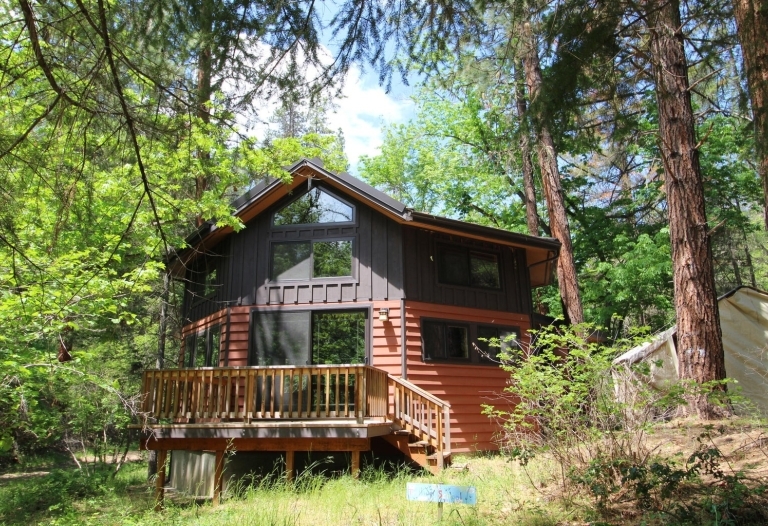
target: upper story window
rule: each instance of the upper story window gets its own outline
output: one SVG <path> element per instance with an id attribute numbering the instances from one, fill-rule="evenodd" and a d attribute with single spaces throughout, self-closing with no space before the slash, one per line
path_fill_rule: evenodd
<path id="1" fill-rule="evenodd" d="M 352 239 L 342 239 L 340 240 L 321 240 L 290 242 L 272 242 L 271 261 L 271 272 L 270 276 L 272 281 L 297 280 L 306 280 L 318 278 L 352 277 Z"/>
<path id="2" fill-rule="evenodd" d="M 216 295 L 220 286 L 218 282 L 217 269 L 214 262 L 208 261 L 198 266 L 196 270 L 193 270 L 190 276 L 190 282 L 188 286 L 188 290 L 192 296 L 192 303 L 197 304 L 206 300 L 211 299 Z"/>
<path id="3" fill-rule="evenodd" d="M 203 286 L 203 295 L 206 297 L 214 296 L 217 291 L 217 269 L 214 267 L 206 269 Z"/>
<path id="4" fill-rule="evenodd" d="M 321 189 L 316 187 L 296 199 L 274 213 L 273 220 L 273 226 L 294 225 L 305 225 L 331 223 L 341 223 L 354 221 L 354 207 L 340 199 Z"/>
<path id="5" fill-rule="evenodd" d="M 501 286 L 499 263 L 499 258 L 497 254 L 478 251 L 463 247 L 438 245 L 437 251 L 438 280 L 441 284 L 500 290 Z"/>
<path id="6" fill-rule="evenodd" d="M 322 187 L 315 187 L 279 208 L 272 216 L 272 240 L 269 246 L 269 280 L 273 282 L 293 280 L 308 280 L 332 278 L 352 278 L 356 234 L 354 226 L 355 216 L 355 207 Z"/>

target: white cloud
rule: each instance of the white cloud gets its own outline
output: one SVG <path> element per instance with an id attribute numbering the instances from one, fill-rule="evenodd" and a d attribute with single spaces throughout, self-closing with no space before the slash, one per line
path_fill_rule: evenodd
<path id="1" fill-rule="evenodd" d="M 384 125 L 403 122 L 414 114 L 414 105 L 409 96 L 411 90 L 395 82 L 396 93 L 387 93 L 376 81 L 376 74 L 369 72 L 363 73 L 359 67 L 353 65 L 346 76 L 341 96 L 333 101 L 335 108 L 328 116 L 328 127 L 333 130 L 341 129 L 345 139 L 345 149 L 350 165 L 350 172 L 356 174 L 359 158 L 363 155 L 376 155 L 382 143 L 382 129 Z M 236 120 L 241 129 L 248 135 L 263 139 L 270 126 L 266 121 L 277 107 L 276 97 L 268 100 L 261 99 L 249 112 L 236 115 Z M 224 83 L 224 91 L 230 94 L 241 96 L 253 87 L 244 78 L 237 81 L 231 79 Z M 320 72 L 314 67 L 306 64 L 305 73 L 308 81 Z M 323 58 L 326 63 L 331 64 L 333 58 L 328 50 L 324 49 Z"/>
<path id="2" fill-rule="evenodd" d="M 350 164 L 351 170 L 354 174 L 359 158 L 363 155 L 376 155 L 382 143 L 382 127 L 386 124 L 401 123 L 412 116 L 414 104 L 406 94 L 388 95 L 383 88 L 373 83 L 365 82 L 359 68 L 353 67 L 348 74 L 341 98 L 335 101 L 337 107 L 335 112 L 329 116 L 329 127 L 335 130 L 341 128 L 345 138 L 345 148 Z"/>

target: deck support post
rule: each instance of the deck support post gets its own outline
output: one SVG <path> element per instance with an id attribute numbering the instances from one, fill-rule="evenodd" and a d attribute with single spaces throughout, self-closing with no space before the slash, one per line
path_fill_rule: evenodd
<path id="1" fill-rule="evenodd" d="M 292 481 L 294 477 L 294 451 L 285 451 L 285 457 L 286 481 Z"/>
<path id="2" fill-rule="evenodd" d="M 154 510 L 157 512 L 162 510 L 164 505 L 164 491 L 166 468 L 167 450 L 158 450 L 157 455 L 157 471 L 155 481 L 155 506 Z"/>
<path id="3" fill-rule="evenodd" d="M 217 450 L 216 453 L 214 477 L 214 483 L 213 498 L 212 502 L 213 506 L 218 506 L 220 503 L 221 495 L 223 484 L 223 471 L 225 455 L 225 450 Z"/>
<path id="4" fill-rule="evenodd" d="M 354 479 L 358 479 L 360 474 L 360 450 L 356 450 L 351 452 L 351 474 Z"/>

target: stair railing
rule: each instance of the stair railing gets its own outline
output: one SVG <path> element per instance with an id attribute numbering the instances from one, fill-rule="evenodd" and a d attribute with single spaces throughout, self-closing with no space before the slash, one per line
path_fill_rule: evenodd
<path id="1" fill-rule="evenodd" d="M 445 454 L 450 453 L 450 404 L 444 401 L 402 378 L 388 375 L 390 391 L 394 393 L 393 414 L 389 417 L 401 427 L 422 440 L 433 446 L 441 459 Z"/>

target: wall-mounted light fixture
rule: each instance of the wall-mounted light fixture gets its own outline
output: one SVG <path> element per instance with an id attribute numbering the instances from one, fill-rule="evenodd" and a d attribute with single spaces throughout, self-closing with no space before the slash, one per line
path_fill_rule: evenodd
<path id="1" fill-rule="evenodd" d="M 384 322 L 388 321 L 389 317 L 389 309 L 387 308 L 380 308 L 379 311 L 379 317 L 378 315 L 379 320 Z"/>

